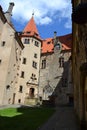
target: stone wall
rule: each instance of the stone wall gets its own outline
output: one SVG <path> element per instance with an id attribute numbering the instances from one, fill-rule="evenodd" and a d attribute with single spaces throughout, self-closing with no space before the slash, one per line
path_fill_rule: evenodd
<path id="1" fill-rule="evenodd" d="M 56 104 L 63 103 L 63 104 L 68 102 L 70 100 L 67 100 L 67 91 L 69 95 L 71 88 L 70 90 L 68 89 L 69 85 L 68 86 L 69 73 L 70 63 L 69 59 L 71 55 L 71 52 L 63 52 L 61 53 L 56 53 L 58 54 L 52 53 L 45 54 L 41 56 L 41 62 L 40 77 L 39 92 L 39 96 L 41 96 L 43 100 L 49 100 L 50 95 L 51 96 L 55 97 L 55 102 Z M 64 63 L 63 67 L 60 67 L 59 59 L 61 56 L 64 57 Z M 43 60 L 46 59 L 46 68 L 42 69 L 42 60 Z"/>

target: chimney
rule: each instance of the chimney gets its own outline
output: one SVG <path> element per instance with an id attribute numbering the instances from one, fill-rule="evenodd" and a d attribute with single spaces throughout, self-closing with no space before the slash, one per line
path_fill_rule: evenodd
<path id="1" fill-rule="evenodd" d="M 12 3 L 9 3 L 9 7 L 5 14 L 5 16 L 8 22 L 11 22 L 12 10 L 14 5 L 13 1 Z"/>
<path id="2" fill-rule="evenodd" d="M 56 37 L 57 33 L 58 32 L 54 31 L 54 47 L 57 42 L 57 38 Z"/>

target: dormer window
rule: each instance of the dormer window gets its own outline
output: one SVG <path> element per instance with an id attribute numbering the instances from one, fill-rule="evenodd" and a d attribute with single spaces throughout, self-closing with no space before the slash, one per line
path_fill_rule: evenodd
<path id="1" fill-rule="evenodd" d="M 47 44 L 50 44 L 50 42 L 47 42 Z"/>
<path id="2" fill-rule="evenodd" d="M 25 32 L 28 34 L 32 33 L 29 31 L 30 32 Z"/>

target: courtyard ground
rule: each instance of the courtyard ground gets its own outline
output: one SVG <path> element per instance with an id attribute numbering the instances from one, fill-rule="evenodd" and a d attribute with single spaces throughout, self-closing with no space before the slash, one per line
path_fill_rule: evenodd
<path id="1" fill-rule="evenodd" d="M 74 109 L 72 106 L 58 106 L 60 107 L 56 107 L 56 111 L 54 115 L 43 125 L 37 130 L 80 130 L 79 124 L 77 118 L 75 114 Z"/>

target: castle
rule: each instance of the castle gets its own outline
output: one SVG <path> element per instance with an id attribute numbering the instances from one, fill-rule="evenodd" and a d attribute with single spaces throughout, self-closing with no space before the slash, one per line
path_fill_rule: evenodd
<path id="1" fill-rule="evenodd" d="M 11 22 L 11 17 L 12 9 L 14 5 L 14 3 L 10 3 L 9 7 L 6 13 L 4 13 L 2 8 L 0 5 L 0 73 L 1 71 L 0 80 L 0 105 L 15 104 L 25 104 L 34 105 L 41 101 L 54 99 L 55 103 L 57 104 L 73 102 L 73 90 L 71 74 L 72 69 L 71 64 L 71 46 L 72 36 L 73 35 L 69 34 L 62 36 L 57 36 L 56 32 L 54 33 L 54 37 L 52 38 L 42 39 L 39 34 L 34 20 L 34 19 L 33 15 L 30 20 L 27 24 L 22 32 L 16 32 Z"/>

